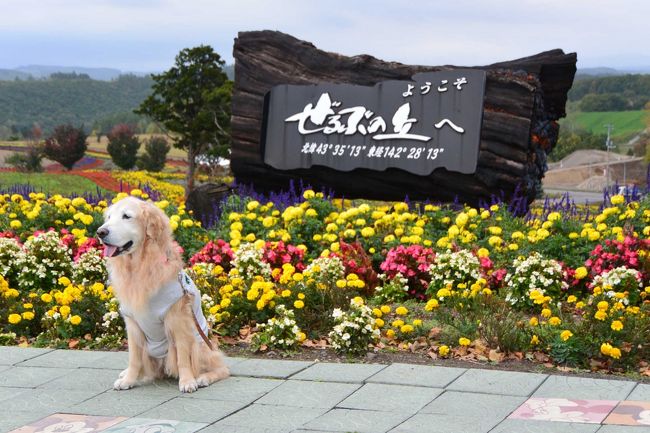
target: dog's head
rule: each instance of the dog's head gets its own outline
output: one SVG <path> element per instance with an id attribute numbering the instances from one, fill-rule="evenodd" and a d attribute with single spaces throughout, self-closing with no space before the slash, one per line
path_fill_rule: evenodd
<path id="1" fill-rule="evenodd" d="M 104 257 L 116 257 L 123 254 L 131 254 L 144 246 L 149 241 L 163 246 L 171 237 L 171 231 L 168 218 L 163 212 L 152 204 L 132 197 L 127 197 L 109 207 L 104 214 L 104 223 L 97 231 L 97 235 L 104 246 Z"/>

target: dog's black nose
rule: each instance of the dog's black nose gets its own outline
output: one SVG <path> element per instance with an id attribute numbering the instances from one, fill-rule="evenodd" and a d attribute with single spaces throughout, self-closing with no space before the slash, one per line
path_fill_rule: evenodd
<path id="1" fill-rule="evenodd" d="M 97 235 L 100 239 L 104 239 L 108 234 L 109 233 L 108 229 L 104 228 L 99 228 L 97 231 Z"/>

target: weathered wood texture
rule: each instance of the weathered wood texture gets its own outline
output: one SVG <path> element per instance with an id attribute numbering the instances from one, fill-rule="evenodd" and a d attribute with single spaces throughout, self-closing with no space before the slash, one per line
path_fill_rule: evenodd
<path id="1" fill-rule="evenodd" d="M 509 198 L 518 186 L 530 202 L 535 197 L 546 168 L 546 155 L 555 145 L 559 128 L 556 120 L 565 115 L 566 98 L 575 74 L 576 55 L 554 50 L 517 60 L 479 67 L 487 71 L 484 111 L 477 173 L 469 175 L 438 169 L 428 176 L 419 176 L 395 168 L 380 172 L 364 169 L 342 172 L 324 167 L 281 171 L 264 164 L 260 144 L 264 95 L 274 86 L 280 84 L 311 84 L 324 82 L 372 85 L 385 80 L 407 80 L 419 72 L 453 69 L 453 66 L 414 66 L 382 61 L 367 55 L 349 57 L 320 50 L 309 43 L 278 31 L 240 32 L 234 46 L 235 70 L 235 84 L 232 101 L 232 144 L 231 167 L 239 183 L 253 183 L 258 190 L 274 190 L 286 188 L 290 180 L 301 178 L 311 186 L 332 188 L 337 194 L 352 197 L 401 200 L 407 194 L 411 199 L 449 201 L 457 198 L 464 202 L 476 204 L 502 193 Z"/>

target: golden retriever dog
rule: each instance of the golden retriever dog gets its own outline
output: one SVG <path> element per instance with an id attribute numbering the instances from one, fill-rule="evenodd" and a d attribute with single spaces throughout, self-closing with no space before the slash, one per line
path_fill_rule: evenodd
<path id="1" fill-rule="evenodd" d="M 110 281 L 120 305 L 120 311 L 126 323 L 129 354 L 128 368 L 122 372 L 113 385 L 116 390 L 125 390 L 167 375 L 178 379 L 180 392 L 191 392 L 229 376 L 229 371 L 223 360 L 221 352 L 211 349 L 197 330 L 198 326 L 207 335 L 207 322 L 201 310 L 201 295 L 191 280 L 183 271 L 183 263 L 178 247 L 173 240 L 170 222 L 164 212 L 152 204 L 129 196 L 108 207 L 104 215 L 104 223 L 97 231 L 97 235 L 103 244 Z"/>

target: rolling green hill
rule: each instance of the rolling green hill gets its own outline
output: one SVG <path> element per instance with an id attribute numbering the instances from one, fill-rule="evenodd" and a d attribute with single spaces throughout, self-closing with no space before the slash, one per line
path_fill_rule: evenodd
<path id="1" fill-rule="evenodd" d="M 60 78 L 42 80 L 18 81 L 0 81 L 0 135 L 14 134 L 25 129 L 30 129 L 35 122 L 47 133 L 56 125 L 69 122 L 75 125 L 85 125 L 87 132 L 96 121 L 122 113 L 129 113 L 136 107 L 150 94 L 152 82 L 151 77 L 122 76 L 112 81 L 100 81 L 81 76 L 66 78 L 64 73 Z"/>
<path id="2" fill-rule="evenodd" d="M 595 134 L 603 134 L 607 131 L 604 125 L 611 123 L 614 127 L 611 134 L 615 138 L 627 138 L 636 133 L 640 132 L 646 128 L 646 116 L 650 115 L 649 111 L 639 110 L 635 111 L 595 112 L 574 112 L 568 113 L 567 118 L 560 122 L 563 128 L 570 130 L 574 128 L 584 129 Z"/>

